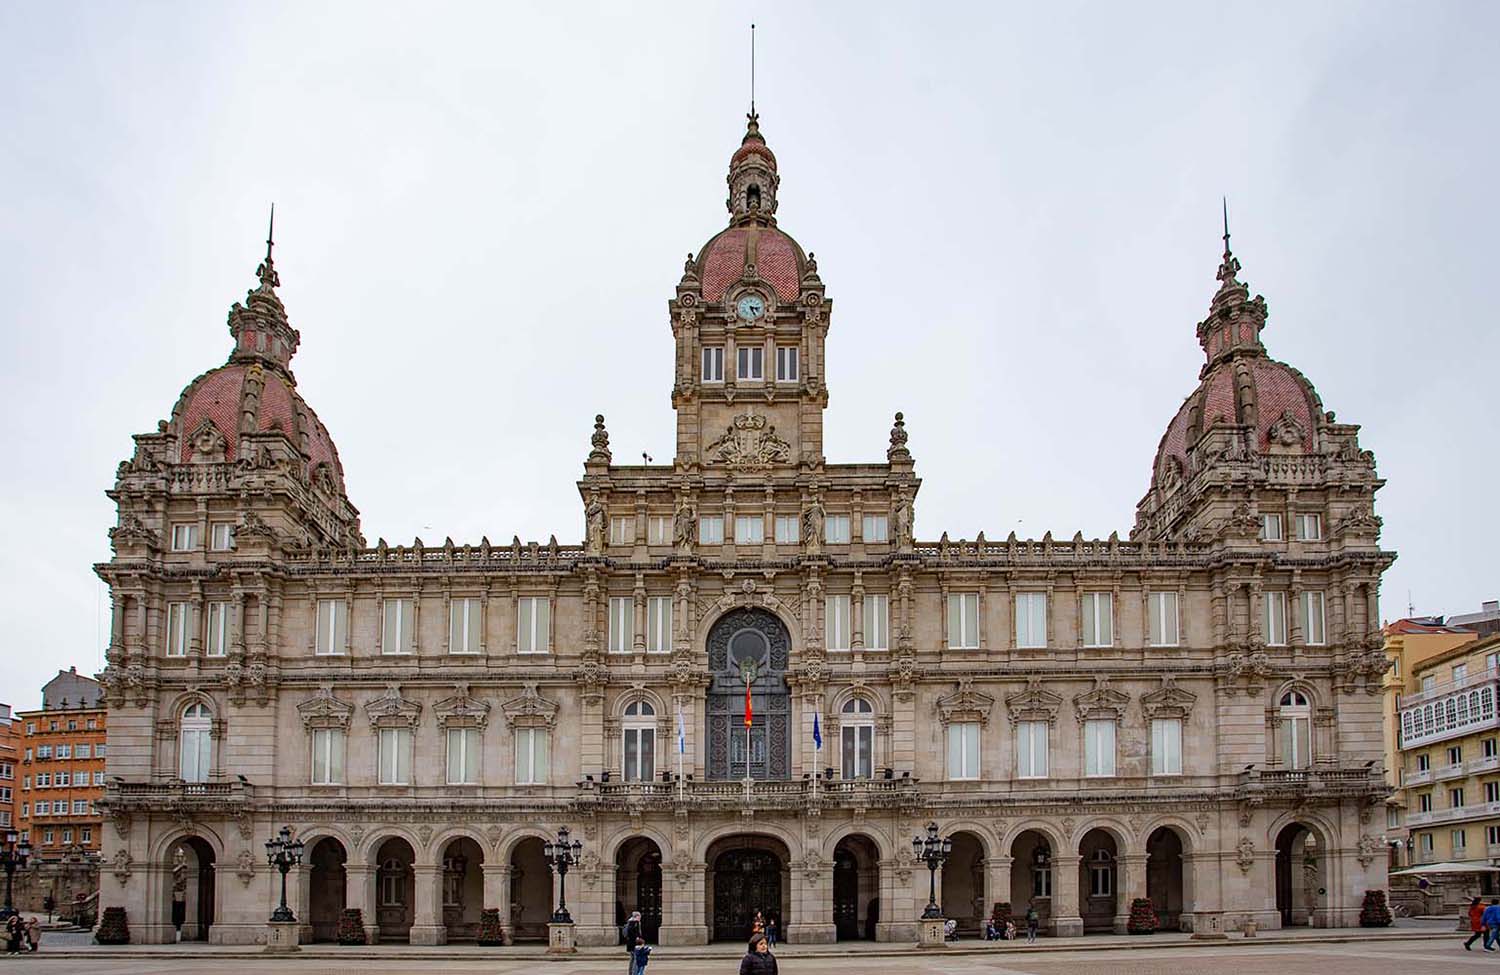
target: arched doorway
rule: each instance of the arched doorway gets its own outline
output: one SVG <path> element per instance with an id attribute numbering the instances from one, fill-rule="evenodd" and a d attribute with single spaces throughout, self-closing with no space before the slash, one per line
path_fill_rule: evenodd
<path id="1" fill-rule="evenodd" d="M 834 921 L 838 940 L 875 940 L 875 925 L 879 922 L 879 854 L 875 843 L 866 835 L 852 834 L 841 839 L 835 849 L 833 875 Z"/>
<path id="2" fill-rule="evenodd" d="M 658 844 L 646 837 L 635 837 L 623 843 L 616 854 L 616 907 L 617 927 L 621 927 L 632 912 L 639 911 L 642 916 L 643 937 L 650 944 L 657 944 L 662 918 L 662 857 Z"/>
<path id="3" fill-rule="evenodd" d="M 779 937 L 786 938 L 792 923 L 791 912 L 790 855 L 784 844 L 770 837 L 749 835 L 726 837 L 712 844 L 705 858 L 709 872 L 707 889 L 711 892 L 707 921 L 713 941 L 744 941 L 748 939 L 756 912 L 760 911 L 767 919 L 775 918 Z"/>
<path id="4" fill-rule="evenodd" d="M 405 839 L 393 837 L 386 840 L 379 846 L 376 856 L 376 921 L 381 941 L 408 941 L 414 917 L 415 891 L 414 863 L 415 857 L 413 849 Z"/>
<path id="5" fill-rule="evenodd" d="M 1294 822 L 1284 827 L 1278 834 L 1275 845 L 1276 905 L 1283 926 L 1322 926 L 1324 920 L 1321 913 L 1324 899 L 1323 847 L 1317 834 L 1305 824 Z"/>
<path id="6" fill-rule="evenodd" d="M 1153 831 L 1147 841 L 1147 862 L 1146 866 L 1147 896 L 1151 900 L 1159 922 L 1159 930 L 1181 930 L 1182 914 L 1190 909 L 1186 906 L 1191 902 L 1188 886 L 1189 880 L 1184 871 L 1184 838 L 1172 827 L 1163 826 Z"/>
<path id="7" fill-rule="evenodd" d="M 1046 835 L 1036 830 L 1024 830 L 1011 843 L 1012 866 L 1010 899 L 1012 914 L 1021 925 L 1029 906 L 1035 906 L 1043 928 L 1047 929 L 1051 915 L 1051 902 L 1053 887 L 1052 844 Z"/>
<path id="8" fill-rule="evenodd" d="M 171 878 L 168 888 L 168 917 L 179 941 L 207 941 L 215 917 L 216 859 L 212 846 L 200 836 L 187 836 L 175 842 L 169 850 L 167 863 Z"/>
<path id="9" fill-rule="evenodd" d="M 940 903 L 945 917 L 957 921 L 957 932 L 961 935 L 980 936 L 987 911 L 985 905 L 985 869 L 986 849 L 982 840 L 972 832 L 960 831 L 951 834 L 952 852 L 942 868 Z"/>
<path id="10" fill-rule="evenodd" d="M 346 905 L 346 852 L 342 843 L 335 838 L 325 837 L 315 843 L 308 854 L 309 872 L 309 921 L 314 942 L 331 942 L 337 940 L 338 921 Z"/>
<path id="11" fill-rule="evenodd" d="M 1088 831 L 1082 838 L 1079 845 L 1080 864 L 1079 889 L 1081 893 L 1081 912 L 1085 933 L 1112 932 L 1117 911 L 1118 849 L 1114 836 L 1106 830 L 1096 828 Z"/>
<path id="12" fill-rule="evenodd" d="M 458 837 L 445 844 L 442 856 L 442 910 L 447 942 L 472 941 L 477 937 L 483 901 L 483 851 L 477 842 L 467 837 Z"/>
<path id="13" fill-rule="evenodd" d="M 544 855 L 542 839 L 529 837 L 519 841 L 511 851 L 510 912 L 513 940 L 517 942 L 544 942 L 547 938 L 547 926 L 553 910 L 553 886 L 552 877 Z"/>
<path id="14" fill-rule="evenodd" d="M 710 779 L 742 779 L 748 774 L 757 779 L 787 779 L 790 775 L 790 698 L 785 676 L 790 654 L 790 634 L 777 616 L 763 609 L 738 609 L 726 614 L 715 623 L 706 641 L 712 678 L 707 694 L 707 774 Z M 755 680 L 751 686 L 752 720 L 748 743 L 743 721 L 746 688 L 742 668 L 754 667 Z"/>

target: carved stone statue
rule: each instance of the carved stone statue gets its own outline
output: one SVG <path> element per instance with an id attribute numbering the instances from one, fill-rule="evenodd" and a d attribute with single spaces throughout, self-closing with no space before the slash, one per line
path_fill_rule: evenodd
<path id="1" fill-rule="evenodd" d="M 901 552 L 910 552 L 913 547 L 913 531 L 914 513 L 911 499 L 903 495 L 897 500 L 893 515 L 893 520 L 897 549 Z"/>
<path id="2" fill-rule="evenodd" d="M 806 550 L 810 554 L 820 553 L 823 541 L 825 518 L 825 512 L 820 500 L 814 499 L 811 505 L 803 513 L 802 524 Z"/>
<path id="3" fill-rule="evenodd" d="M 697 520 L 695 511 L 689 504 L 682 504 L 675 510 L 673 530 L 675 543 L 679 552 L 690 555 L 695 538 Z"/>
<path id="4" fill-rule="evenodd" d="M 586 507 L 586 551 L 592 555 L 599 555 L 603 553 L 605 541 L 605 507 L 596 495 L 591 495 Z"/>

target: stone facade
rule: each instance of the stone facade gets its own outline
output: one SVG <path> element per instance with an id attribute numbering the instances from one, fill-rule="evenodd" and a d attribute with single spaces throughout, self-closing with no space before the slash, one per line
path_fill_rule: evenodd
<path id="1" fill-rule="evenodd" d="M 136 939 L 262 940 L 278 886 L 260 844 L 284 823 L 307 843 L 308 862 L 290 878 L 304 937 L 330 938 L 339 908 L 360 907 L 369 935 L 430 944 L 472 937 L 480 908 L 497 908 L 509 938 L 543 940 L 557 893 L 540 842 L 565 824 L 584 845 L 565 892 L 581 944 L 613 943 L 626 912 L 642 909 L 650 937 L 677 944 L 743 936 L 755 908 L 776 918 L 787 941 L 915 940 L 929 880 L 909 852 L 912 835 L 934 820 L 955 846 L 938 882 L 944 911 L 972 932 L 996 904 L 1036 901 L 1053 933 L 1122 929 L 1133 897 L 1150 895 L 1165 918 L 1187 928 L 1355 923 L 1363 891 L 1387 880 L 1373 817 L 1382 795 L 1378 582 L 1393 555 L 1379 550 L 1375 463 L 1297 372 L 1268 358 L 1259 338 L 1267 308 L 1240 283 L 1226 233 L 1220 288 L 1197 334 L 1208 358 L 1197 388 L 1167 429 L 1131 536 L 916 540 L 912 528 L 920 483 L 900 413 L 884 460 L 835 466 L 824 459 L 825 346 L 833 311 L 814 259 L 777 225 L 778 167 L 753 118 L 728 172 L 730 224 L 687 261 L 669 308 L 675 351 L 676 456 L 670 465 L 615 465 L 603 416 L 596 417 L 580 483 L 583 542 L 365 542 L 329 434 L 298 393 L 288 364 L 301 336 L 288 324 L 269 245 L 256 289 L 230 312 L 230 362 L 199 377 L 116 473 L 113 560 L 98 567 L 114 598 L 107 669 L 110 775 L 101 906 L 125 905 Z"/>

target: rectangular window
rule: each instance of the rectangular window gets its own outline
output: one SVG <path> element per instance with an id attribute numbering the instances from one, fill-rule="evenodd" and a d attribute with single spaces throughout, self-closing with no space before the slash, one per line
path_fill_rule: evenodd
<path id="1" fill-rule="evenodd" d="M 1486 838 L 1487 844 L 1493 846 L 1500 845 L 1500 826 L 1494 825 L 1486 826 Z"/>
<path id="2" fill-rule="evenodd" d="M 1462 750 L 1461 746 L 1449 746 L 1446 751 L 1448 766 L 1454 766 L 1462 763 Z"/>
<path id="3" fill-rule="evenodd" d="M 1459 683 L 1465 680 L 1467 676 L 1467 663 L 1455 664 L 1451 669 L 1451 678 L 1454 683 Z"/>
<path id="4" fill-rule="evenodd" d="M 1429 791 L 1418 795 L 1419 812 L 1426 813 L 1432 811 L 1433 807 L 1432 795 Z"/>
<path id="5" fill-rule="evenodd" d="M 863 598 L 863 635 L 866 648 L 872 650 L 889 650 L 889 597 L 884 594 L 866 594 Z"/>
<path id="6" fill-rule="evenodd" d="M 73 830 L 70 828 L 65 828 L 61 830 L 61 842 L 64 844 L 71 844 L 73 839 Z"/>
<path id="7" fill-rule="evenodd" d="M 97 787 L 105 785 L 105 773 L 101 771 L 95 771 L 93 774 L 93 778 L 92 785 Z"/>
<path id="8" fill-rule="evenodd" d="M 72 757 L 72 749 L 70 744 L 59 744 L 56 748 L 56 758 L 60 760 L 65 760 Z"/>
<path id="9" fill-rule="evenodd" d="M 1325 617 L 1325 600 L 1323 591 L 1304 591 L 1302 595 L 1303 625 L 1303 634 L 1307 645 L 1322 645 L 1326 643 Z"/>
<path id="10" fill-rule="evenodd" d="M 1465 793 L 1462 787 L 1453 788 L 1448 791 L 1449 808 L 1458 809 L 1465 805 L 1464 799 Z"/>
<path id="11" fill-rule="evenodd" d="M 648 652 L 669 652 L 672 648 L 672 598 L 668 596 L 652 596 L 647 599 L 647 623 L 646 648 Z"/>
<path id="12" fill-rule="evenodd" d="M 1265 637 L 1268 646 L 1285 646 L 1287 642 L 1287 618 L 1286 591 L 1269 591 L 1264 593 Z"/>
<path id="13" fill-rule="evenodd" d="M 724 379 L 724 349 L 720 347 L 704 347 L 702 351 L 702 382 L 707 383 L 722 383 Z"/>
<path id="14" fill-rule="evenodd" d="M 480 731 L 476 728 L 449 728 L 447 732 L 447 783 L 451 785 L 474 785 L 479 783 L 480 741 Z"/>
<path id="15" fill-rule="evenodd" d="M 1015 615 L 1016 645 L 1020 648 L 1041 648 L 1047 646 L 1047 633 L 1046 622 L 1047 600 L 1046 593 L 1018 593 L 1015 597 Z"/>
<path id="16" fill-rule="evenodd" d="M 547 653 L 550 647 L 550 603 L 548 597 L 542 596 L 518 598 L 518 631 L 517 648 L 519 653 Z"/>
<path id="17" fill-rule="evenodd" d="M 1262 540 L 1271 541 L 1279 541 L 1283 539 L 1282 516 L 1278 513 L 1263 513 L 1261 517 L 1261 531 L 1260 536 Z"/>
<path id="18" fill-rule="evenodd" d="M 207 604 L 207 636 L 205 648 L 208 657 L 226 656 L 229 640 L 230 603 L 215 601 Z"/>
<path id="19" fill-rule="evenodd" d="M 55 777 L 56 781 L 55 783 L 57 787 L 62 788 L 67 787 L 71 785 L 71 774 L 67 772 L 58 772 Z"/>
<path id="20" fill-rule="evenodd" d="M 1417 770 L 1420 772 L 1428 771 L 1430 767 L 1430 759 L 1428 753 L 1422 753 L 1417 756 Z"/>
<path id="21" fill-rule="evenodd" d="M 317 630 L 315 646 L 315 653 L 321 655 L 335 655 L 343 653 L 347 640 L 347 604 L 342 600 L 323 599 L 317 602 Z"/>
<path id="22" fill-rule="evenodd" d="M 648 545 L 669 545 L 672 541 L 672 520 L 670 516 L 649 516 L 647 521 L 648 533 Z"/>
<path id="23" fill-rule="evenodd" d="M 232 524 L 227 522 L 216 522 L 211 524 L 211 548 L 215 551 L 228 551 L 233 549 Z"/>
<path id="24" fill-rule="evenodd" d="M 851 539 L 851 527 L 849 515 L 828 515 L 825 520 L 825 544 L 849 544 Z"/>
<path id="25" fill-rule="evenodd" d="M 1298 538 L 1304 541 L 1315 541 L 1321 539 L 1321 515 L 1312 513 L 1302 513 L 1296 515 L 1296 522 Z"/>
<path id="26" fill-rule="evenodd" d="M 53 747 L 49 745 L 41 745 L 37 747 L 37 759 L 42 760 L 52 759 Z"/>
<path id="27" fill-rule="evenodd" d="M 735 543 L 740 544 L 762 544 L 764 540 L 764 518 L 759 515 L 736 515 L 735 520 Z"/>
<path id="28" fill-rule="evenodd" d="M 409 598 L 388 598 L 384 599 L 384 620 L 382 634 L 382 654 L 391 655 L 407 654 L 412 652 L 414 607 L 413 600 Z"/>
<path id="29" fill-rule="evenodd" d="M 737 379 L 741 381 L 764 381 L 764 350 L 761 346 L 737 348 Z"/>
<path id="30" fill-rule="evenodd" d="M 706 515 L 699 518 L 699 543 L 716 545 L 724 543 L 724 517 L 716 515 Z"/>
<path id="31" fill-rule="evenodd" d="M 106 745 L 101 743 L 94 746 L 94 754 L 96 758 L 102 758 L 106 756 Z"/>
<path id="32" fill-rule="evenodd" d="M 874 726 L 867 723 L 841 725 L 840 733 L 841 755 L 841 773 L 843 779 L 867 779 L 872 777 L 873 738 Z M 977 768 L 977 757 L 975 763 Z"/>
<path id="33" fill-rule="evenodd" d="M 609 523 L 609 544 L 614 545 L 633 545 L 635 541 L 635 519 L 631 516 L 611 516 Z"/>
<path id="34" fill-rule="evenodd" d="M 1115 775 L 1115 736 L 1116 726 L 1114 720 L 1104 720 L 1092 719 L 1085 722 L 1085 775 L 1093 777 L 1108 777 Z"/>
<path id="35" fill-rule="evenodd" d="M 978 621 L 979 593 L 953 593 L 948 595 L 948 647 L 955 649 L 974 649 L 979 646 Z"/>
<path id="36" fill-rule="evenodd" d="M 199 548 L 199 525 L 183 523 L 173 525 L 171 529 L 171 547 L 173 551 L 192 551 Z"/>
<path id="37" fill-rule="evenodd" d="M 633 647 L 634 615 L 634 601 L 632 597 L 610 597 L 609 604 L 608 650 L 615 653 L 630 652 Z"/>
<path id="38" fill-rule="evenodd" d="M 1466 831 L 1462 829 L 1455 829 L 1451 831 L 1451 841 L 1453 849 L 1455 853 L 1466 850 Z"/>
<path id="39" fill-rule="evenodd" d="M 169 602 L 167 606 L 166 623 L 167 627 L 166 642 L 166 655 L 172 657 L 181 657 L 186 655 L 188 640 L 187 625 L 189 606 L 186 602 Z"/>
<path id="40" fill-rule="evenodd" d="M 1082 616 L 1083 646 L 1088 647 L 1109 647 L 1113 645 L 1112 619 L 1112 594 L 1107 592 L 1087 592 L 1082 595 Z"/>
<path id="41" fill-rule="evenodd" d="M 37 788 L 43 788 L 50 787 L 52 783 L 52 777 L 50 772 L 39 772 L 36 776 L 36 782 Z"/>
<path id="42" fill-rule="evenodd" d="M 515 731 L 515 776 L 517 785 L 545 784 L 548 780 L 549 744 L 549 734 L 545 728 L 520 728 Z"/>
<path id="43" fill-rule="evenodd" d="M 1485 801 L 1488 803 L 1500 802 L 1500 782 L 1494 781 L 1484 782 L 1484 787 Z"/>
<path id="44" fill-rule="evenodd" d="M 43 832 L 43 845 L 53 845 L 55 834 L 53 829 L 45 829 Z"/>
<path id="45" fill-rule="evenodd" d="M 39 800 L 34 805 L 34 816 L 39 818 L 50 815 L 51 804 L 50 800 Z M 27 815 L 23 807 L 23 816 Z"/>
<path id="46" fill-rule="evenodd" d="M 888 518 L 884 515 L 863 515 L 862 520 L 862 539 L 864 543 L 884 543 L 888 541 Z"/>
<path id="47" fill-rule="evenodd" d="M 92 841 L 92 827 L 82 827 L 80 831 L 80 842 L 83 844 L 90 844 Z"/>
<path id="48" fill-rule="evenodd" d="M 1019 778 L 1045 778 L 1048 774 L 1048 723 L 1044 721 L 1020 721 L 1016 726 L 1017 758 L 1017 773 Z"/>
<path id="49" fill-rule="evenodd" d="M 796 515 L 776 515 L 775 520 L 775 540 L 777 544 L 797 544 L 800 540 L 800 518 Z"/>
<path id="50" fill-rule="evenodd" d="M 1150 644 L 1155 647 L 1174 646 L 1179 644 L 1178 621 L 1178 594 L 1174 592 L 1151 592 L 1148 599 L 1150 634 Z"/>
<path id="51" fill-rule="evenodd" d="M 1434 837 L 1432 833 L 1421 833 L 1418 838 L 1420 851 L 1424 854 L 1432 855 L 1434 848 Z"/>
<path id="52" fill-rule="evenodd" d="M 1500 749 L 1497 749 L 1497 738 L 1486 738 L 1481 740 L 1482 756 L 1486 758 L 1492 758 L 1500 754 Z"/>
<path id="53" fill-rule="evenodd" d="M 950 724 L 947 729 L 948 761 L 948 779 L 953 780 L 976 780 L 980 777 L 979 764 L 980 746 L 979 735 L 980 725 L 975 722 L 961 722 Z"/>
<path id="54" fill-rule="evenodd" d="M 453 654 L 468 654 L 481 652 L 481 640 L 482 601 L 477 597 L 453 598 L 450 602 L 450 618 L 449 651 Z"/>
<path id="55" fill-rule="evenodd" d="M 315 785 L 327 785 L 342 784 L 344 780 L 344 750 L 345 732 L 339 728 L 313 729 L 311 740 L 312 755 L 311 768 L 311 783 Z"/>
<path id="56" fill-rule="evenodd" d="M 799 380 L 799 348 L 790 346 L 782 346 L 777 348 L 777 373 L 776 378 L 778 382 L 795 382 Z"/>
<path id="57" fill-rule="evenodd" d="M 1180 775 L 1182 771 L 1182 721 L 1176 718 L 1165 718 L 1152 720 L 1152 775 Z"/>
<path id="58" fill-rule="evenodd" d="M 623 773 L 627 781 L 649 782 L 654 778 L 655 729 L 648 724 L 642 723 L 624 729 L 623 742 Z"/>
<path id="59" fill-rule="evenodd" d="M 410 729 L 381 728 L 378 734 L 378 782 L 382 785 L 410 785 L 412 733 Z"/>
<path id="60" fill-rule="evenodd" d="M 1423 676 L 1420 680 L 1420 684 L 1422 692 L 1427 692 L 1433 690 L 1436 684 L 1436 676 L 1431 674 Z"/>
<path id="61" fill-rule="evenodd" d="M 844 594 L 826 596 L 825 605 L 825 634 L 827 650 L 849 650 L 851 646 L 851 596 Z"/>

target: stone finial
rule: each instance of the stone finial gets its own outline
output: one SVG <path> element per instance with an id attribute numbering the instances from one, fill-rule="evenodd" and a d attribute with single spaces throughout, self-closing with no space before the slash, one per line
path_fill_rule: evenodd
<path id="1" fill-rule="evenodd" d="M 608 465 L 612 460 L 612 455 L 609 449 L 609 435 L 605 426 L 604 417 L 601 413 L 595 416 L 594 429 L 591 439 L 592 448 L 587 460 L 591 464 L 603 464 Z"/>
<path id="2" fill-rule="evenodd" d="M 888 461 L 894 463 L 899 461 L 910 463 L 911 455 L 907 447 L 908 433 L 905 427 L 903 412 L 896 412 L 890 434 L 889 447 L 887 453 Z"/>

